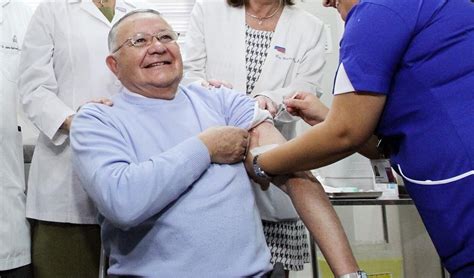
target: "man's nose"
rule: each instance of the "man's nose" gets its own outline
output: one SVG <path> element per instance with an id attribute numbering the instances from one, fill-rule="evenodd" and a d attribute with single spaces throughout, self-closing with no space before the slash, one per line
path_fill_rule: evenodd
<path id="1" fill-rule="evenodd" d="M 167 51 L 166 45 L 160 42 L 157 37 L 153 36 L 151 42 L 150 46 L 148 47 L 148 51 L 150 54 L 155 53 L 163 53 Z"/>

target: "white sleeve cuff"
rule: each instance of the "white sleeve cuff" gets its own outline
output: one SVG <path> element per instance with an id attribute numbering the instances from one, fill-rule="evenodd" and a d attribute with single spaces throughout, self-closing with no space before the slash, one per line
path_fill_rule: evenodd
<path id="1" fill-rule="evenodd" d="M 348 93 L 356 91 L 355 90 L 351 82 L 348 77 L 343 63 L 341 63 L 339 67 L 337 72 L 336 77 L 334 88 L 334 95 L 343 94 Z"/>
<path id="2" fill-rule="evenodd" d="M 69 131 L 66 131 L 60 128 L 60 127 L 64 121 L 63 119 L 63 122 L 60 123 L 59 127 L 57 127 L 55 132 L 54 133 L 51 138 L 51 142 L 56 146 L 62 145 L 66 140 L 69 136 Z M 72 110 L 71 112 L 67 113 L 67 111 L 64 118 L 65 119 L 75 114 Z"/>
<path id="3" fill-rule="evenodd" d="M 258 105 L 258 102 L 255 102 L 254 113 L 250 128 L 248 129 L 250 129 L 265 121 L 268 121 L 272 123 L 273 125 L 273 119 L 270 113 L 266 110 L 260 109 Z"/>

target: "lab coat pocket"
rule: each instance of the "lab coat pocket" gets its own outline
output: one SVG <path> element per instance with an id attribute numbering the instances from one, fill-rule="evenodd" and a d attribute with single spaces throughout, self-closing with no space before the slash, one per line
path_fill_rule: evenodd
<path id="1" fill-rule="evenodd" d="M 294 48 L 289 48 L 281 46 L 277 44 L 275 44 L 270 50 L 272 54 L 274 57 L 275 61 L 281 64 L 286 64 L 290 66 L 294 64 L 299 64 L 302 62 L 302 58 L 296 50 L 298 49 Z"/>
<path id="2" fill-rule="evenodd" d="M 22 135 L 21 131 L 17 131 L 15 130 L 8 134 L 8 135 L 2 143 L 2 151 L 3 159 L 9 163 L 6 164 L 6 168 L 0 170 L 5 171 L 10 178 L 6 181 L 11 181 L 19 186 L 24 184 L 24 169 L 23 156 Z"/>
<path id="3" fill-rule="evenodd" d="M 16 132 L 15 143 L 15 147 L 17 151 L 18 157 L 22 159 L 20 160 L 23 161 L 23 156 L 22 158 L 23 151 L 22 136 L 22 132 L 20 127 L 18 127 L 18 131 Z"/>
<path id="4" fill-rule="evenodd" d="M 2 75 L 8 80 L 13 82 L 17 82 L 18 76 L 18 66 L 20 55 L 20 49 L 18 43 L 12 42 L 1 41 L 0 44 L 1 61 L 1 65 Z"/>

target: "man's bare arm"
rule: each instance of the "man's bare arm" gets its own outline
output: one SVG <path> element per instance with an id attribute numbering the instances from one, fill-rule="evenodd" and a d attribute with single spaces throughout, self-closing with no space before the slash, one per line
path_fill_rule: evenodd
<path id="1" fill-rule="evenodd" d="M 348 273 L 356 272 L 359 269 L 342 226 L 336 213 L 322 187 L 309 173 L 300 172 L 292 175 L 284 181 L 281 187 L 290 197 L 299 215 L 314 238 L 329 264 L 334 274 L 338 276 Z M 250 134 L 251 136 L 249 149 L 259 146 L 284 143 L 286 140 L 272 124 L 267 122 L 263 122 L 251 130 Z M 250 174 L 253 175 L 252 161 L 251 154 L 245 164 Z"/>

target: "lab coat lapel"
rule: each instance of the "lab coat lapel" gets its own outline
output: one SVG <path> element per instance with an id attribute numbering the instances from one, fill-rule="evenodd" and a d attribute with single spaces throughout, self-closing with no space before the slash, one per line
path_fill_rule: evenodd
<path id="1" fill-rule="evenodd" d="M 81 9 L 83 10 L 93 17 L 102 22 L 108 26 L 111 26 L 111 24 L 98 8 L 96 6 L 92 0 L 82 0 L 80 4 Z M 69 0 L 69 3 L 73 2 L 77 2 L 77 0 Z"/>
<path id="2" fill-rule="evenodd" d="M 111 25 L 115 24 L 115 22 L 119 20 L 122 16 L 131 11 L 135 9 L 136 9 L 136 7 L 132 2 L 125 0 L 116 0 L 116 5 L 114 18 L 113 19 Z M 120 17 L 119 15 L 120 13 Z"/>

